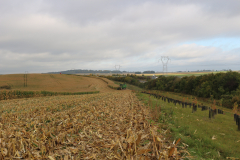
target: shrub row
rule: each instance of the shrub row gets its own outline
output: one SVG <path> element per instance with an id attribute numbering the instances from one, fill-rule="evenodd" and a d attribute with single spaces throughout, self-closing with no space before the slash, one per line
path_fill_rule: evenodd
<path id="1" fill-rule="evenodd" d="M 167 77 L 165 76 L 160 76 L 155 80 L 150 81 L 145 84 L 146 89 L 160 90 L 167 91 L 182 93 L 184 93 L 194 95 L 199 97 L 210 98 L 211 96 L 216 99 L 221 99 L 223 95 L 235 95 L 240 93 L 240 86 L 239 88 L 240 80 L 240 74 L 237 72 L 228 72 L 226 73 L 221 73 L 213 74 L 213 73 L 205 75 L 197 76 L 188 76 L 180 78 L 176 76 L 171 76 Z"/>
<path id="2" fill-rule="evenodd" d="M 236 102 L 240 105 L 240 75 L 238 72 L 234 72 L 230 71 L 231 72 L 223 73 L 211 74 L 196 76 L 187 76 L 182 78 L 175 76 L 160 76 L 156 79 L 150 80 L 148 78 L 146 83 L 140 83 L 139 79 L 146 78 L 146 77 L 131 75 L 123 77 L 115 77 L 107 76 L 107 78 L 113 80 L 122 82 L 126 82 L 140 87 L 145 89 L 152 90 L 170 91 L 171 92 L 183 93 L 193 95 L 199 97 L 215 99 L 222 99 L 222 104 L 226 107 L 232 109 L 233 104 Z"/>
<path id="3" fill-rule="evenodd" d="M 58 92 L 42 91 L 21 91 L 15 90 L 13 91 L 0 91 L 0 100 L 14 99 L 21 98 L 39 97 L 48 96 L 66 95 L 73 95 L 90 94 L 99 93 L 99 91 L 85 92 L 72 92 L 74 93 L 68 92 Z"/>
<path id="4" fill-rule="evenodd" d="M 11 86 L 7 85 L 2 85 L 4 86 L 0 86 L 0 89 L 11 89 Z"/>

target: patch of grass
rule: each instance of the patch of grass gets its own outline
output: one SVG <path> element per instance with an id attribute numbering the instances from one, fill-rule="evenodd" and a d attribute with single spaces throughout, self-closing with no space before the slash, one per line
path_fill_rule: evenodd
<path id="1" fill-rule="evenodd" d="M 210 107 L 213 106 L 213 100 L 210 99 L 212 98 L 195 97 L 197 96 L 181 93 L 171 92 L 155 90 L 151 90 L 151 93 L 155 93 L 166 97 L 175 99 L 176 100 L 184 101 L 190 103 L 192 103 L 195 99 L 196 98 L 199 105 L 202 105 Z M 224 113 L 232 116 L 232 109 L 230 109 L 221 105 L 220 106 L 220 101 L 222 100 L 216 100 L 215 99 L 216 103 L 215 105 L 217 109 L 220 109 L 224 111 Z"/>
<path id="2" fill-rule="evenodd" d="M 198 159 L 226 159 L 227 157 L 231 157 L 240 158 L 240 154 L 239 150 L 240 144 L 240 131 L 237 131 L 237 127 L 233 120 L 232 116 L 220 114 L 219 115 L 215 115 L 215 119 L 208 119 L 208 111 L 202 111 L 198 108 L 197 112 L 192 113 L 192 109 L 188 107 L 184 108 L 177 104 L 176 106 L 172 103 L 168 103 L 143 93 L 138 93 L 137 96 L 141 100 L 146 104 L 150 104 L 150 109 L 155 110 L 154 107 L 161 107 L 161 112 L 158 114 L 160 115 L 157 121 L 168 126 L 168 128 L 171 132 L 172 138 L 175 139 L 181 138 L 182 147 L 186 146 L 190 154 Z"/>

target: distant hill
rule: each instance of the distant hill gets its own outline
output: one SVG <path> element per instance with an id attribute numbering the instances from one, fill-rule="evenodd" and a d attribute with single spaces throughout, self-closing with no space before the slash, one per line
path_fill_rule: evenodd
<path id="1" fill-rule="evenodd" d="M 126 71 L 110 70 L 86 70 L 78 69 L 76 70 L 69 70 L 65 71 L 53 72 L 48 72 L 48 74 L 61 74 L 59 73 L 64 74 L 77 74 L 86 73 L 95 74 L 100 73 L 98 74 L 102 73 L 104 74 L 108 73 L 112 73 L 117 74 L 126 73 Z"/>

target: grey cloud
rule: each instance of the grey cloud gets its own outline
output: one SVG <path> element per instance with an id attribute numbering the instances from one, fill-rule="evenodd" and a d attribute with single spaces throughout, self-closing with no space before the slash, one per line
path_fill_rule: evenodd
<path id="1" fill-rule="evenodd" d="M 1 15 L 0 20 L 0 43 L 1 67 L 0 72 L 4 72 L 9 68 L 13 68 L 8 64 L 16 64 L 13 66 L 22 66 L 26 65 L 37 70 L 48 71 L 52 71 L 63 70 L 71 68 L 79 68 L 92 67 L 92 69 L 101 69 L 111 67 L 116 64 L 123 64 L 126 70 L 140 66 L 142 70 L 152 68 L 156 68 L 160 65 L 157 61 L 161 55 L 170 55 L 176 64 L 193 63 L 203 63 L 207 56 L 215 56 L 220 53 L 221 59 L 225 54 L 236 55 L 238 51 L 223 52 L 220 48 L 216 48 L 209 46 L 199 46 L 191 44 L 184 44 L 185 42 L 209 39 L 219 37 L 240 37 L 240 14 L 238 8 L 240 2 L 230 0 L 226 5 L 226 1 L 215 0 L 211 1 L 202 0 L 196 1 L 183 1 L 164 0 L 160 1 L 156 0 L 150 1 L 142 0 L 126 1 L 99 0 L 77 1 L 48 1 L 44 0 L 30 1 L 15 1 L 11 0 L 7 1 L 0 0 L 0 11 Z M 21 67 L 15 67 L 19 72 Z"/>

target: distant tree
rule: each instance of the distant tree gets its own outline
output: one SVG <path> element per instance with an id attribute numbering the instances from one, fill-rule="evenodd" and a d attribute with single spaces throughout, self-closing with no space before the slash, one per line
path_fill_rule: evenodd
<path id="1" fill-rule="evenodd" d="M 149 74 L 155 73 L 155 71 L 145 71 L 142 73 Z"/>
<path id="2" fill-rule="evenodd" d="M 141 74 L 141 72 L 135 72 L 135 74 Z"/>

